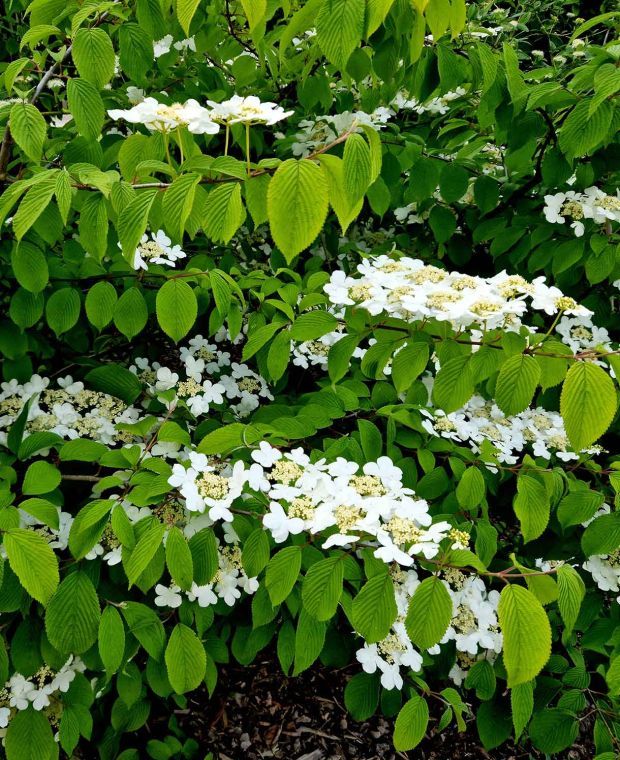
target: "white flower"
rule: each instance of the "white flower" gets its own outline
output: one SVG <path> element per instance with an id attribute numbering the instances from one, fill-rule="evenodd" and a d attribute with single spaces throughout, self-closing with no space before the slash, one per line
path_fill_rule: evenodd
<path id="1" fill-rule="evenodd" d="M 157 370 L 157 380 L 155 386 L 156 390 L 161 392 L 169 390 L 175 387 L 179 380 L 179 374 L 172 372 L 168 367 L 162 367 Z"/>
<path id="2" fill-rule="evenodd" d="M 170 49 L 173 41 L 173 37 L 171 34 L 166 34 L 162 39 L 153 42 L 154 53 L 154 57 L 158 58 L 170 52 Z"/>
<path id="3" fill-rule="evenodd" d="M 193 582 L 190 590 L 187 594 L 188 601 L 197 601 L 200 607 L 207 607 L 217 603 L 218 598 L 213 589 L 213 584 L 208 584 L 200 586 Z"/>
<path id="4" fill-rule="evenodd" d="M 281 505 L 277 502 L 270 502 L 269 511 L 263 518 L 263 524 L 271 533 L 276 543 L 280 543 L 285 542 L 290 534 L 296 535 L 302 532 L 304 528 L 304 521 L 299 518 L 289 518 Z"/>
<path id="5" fill-rule="evenodd" d="M 219 103 L 212 101 L 207 101 L 211 109 L 210 118 L 217 122 L 228 124 L 243 123 L 260 123 L 268 125 L 272 125 L 293 114 L 293 111 L 285 111 L 275 103 L 267 102 L 261 102 L 259 98 L 255 96 L 242 97 L 235 95 L 228 100 Z"/>
<path id="6" fill-rule="evenodd" d="M 160 607 L 165 607 L 176 608 L 180 606 L 182 602 L 182 597 L 180 593 L 180 587 L 174 584 L 168 587 L 158 583 L 155 588 L 156 595 L 154 600 L 156 605 Z"/>

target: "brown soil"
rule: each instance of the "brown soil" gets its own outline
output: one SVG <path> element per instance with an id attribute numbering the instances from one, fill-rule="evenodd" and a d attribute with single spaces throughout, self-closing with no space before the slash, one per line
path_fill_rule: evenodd
<path id="1" fill-rule="evenodd" d="M 348 715 L 343 703 L 343 693 L 347 680 L 356 671 L 349 669 L 338 671 L 317 666 L 294 678 L 283 676 L 278 664 L 271 659 L 259 657 L 251 667 L 235 665 L 221 666 L 218 685 L 213 698 L 199 692 L 192 695 L 187 709 L 177 713 L 180 725 L 187 736 L 199 742 L 202 751 L 211 751 L 217 760 L 260 760 L 267 758 L 294 760 L 394 760 L 401 758 L 429 760 L 537 760 L 545 756 L 535 751 L 508 744 L 488 752 L 481 747 L 473 718 L 467 718 L 467 732 L 459 733 L 454 725 L 438 734 L 430 733 L 416 749 L 407 753 L 395 752 L 391 743 L 393 721 L 378 714 L 359 724 Z M 565 760 L 591 760 L 596 752 L 584 734 L 572 749 L 556 756 Z M 592 726 L 584 726 L 584 731 L 592 731 Z"/>

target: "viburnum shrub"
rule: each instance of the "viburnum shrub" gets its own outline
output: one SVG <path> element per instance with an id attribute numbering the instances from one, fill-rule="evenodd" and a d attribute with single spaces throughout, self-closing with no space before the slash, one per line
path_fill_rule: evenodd
<path id="1" fill-rule="evenodd" d="M 172 715 L 194 690 L 215 691 L 219 665 L 232 658 L 247 667 L 267 647 L 276 653 L 284 675 L 294 677 L 317 662 L 350 673 L 343 700 L 355 721 L 380 712 L 394 720 L 394 747 L 406 752 L 431 733 L 474 725 L 487 751 L 509 741 L 550 756 L 572 745 L 579 733 L 599 760 L 613 760 L 620 748 L 620 463 L 617 422 L 620 255 L 620 47 L 617 9 L 584 19 L 588 3 L 437 0 L 85 0 L 8 0 L 4 9 L 0 162 L 1 281 L 0 506 L 0 720 L 7 760 L 98 754 L 103 758 L 191 757 L 200 750 Z M 148 717 L 168 713 L 168 731 L 143 744 Z"/>

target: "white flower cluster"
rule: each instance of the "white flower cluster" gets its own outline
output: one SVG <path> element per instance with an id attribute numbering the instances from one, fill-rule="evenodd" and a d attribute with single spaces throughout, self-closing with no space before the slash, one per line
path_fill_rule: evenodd
<path id="1" fill-rule="evenodd" d="M 275 103 L 271 102 L 261 102 L 259 98 L 255 96 L 242 97 L 235 94 L 233 97 L 223 102 L 207 101 L 210 108 L 210 118 L 215 122 L 228 125 L 239 123 L 272 125 L 292 115 L 294 111 L 286 111 Z"/>
<path id="2" fill-rule="evenodd" d="M 143 124 L 148 130 L 166 133 L 185 126 L 192 134 L 216 134 L 219 130 L 219 125 L 210 118 L 209 110 L 200 105 L 195 99 L 190 99 L 183 103 L 175 103 L 168 105 L 158 102 L 154 97 L 147 97 L 129 109 L 114 109 L 108 110 L 108 115 L 115 120 L 123 120 L 133 124 Z"/>
<path id="3" fill-rule="evenodd" d="M 442 410 L 420 410 L 423 417 L 422 426 L 430 434 L 468 445 L 475 454 L 480 453 L 482 444 L 487 440 L 495 447 L 497 460 L 502 463 L 510 465 L 516 464 L 525 450 L 530 446 L 535 456 L 549 460 L 552 455 L 565 462 L 579 459 L 579 453 L 597 454 L 602 450 L 595 446 L 578 453 L 571 450 L 561 414 L 538 407 L 526 410 L 514 416 L 506 416 L 495 403 L 475 394 L 462 408 L 446 415 Z"/>
<path id="4" fill-rule="evenodd" d="M 509 275 L 504 271 L 490 278 L 486 278 L 447 271 L 408 257 L 397 259 L 385 255 L 363 261 L 357 268 L 359 276 L 351 276 L 339 270 L 332 273 L 330 281 L 324 289 L 333 304 L 340 307 L 354 305 L 364 308 L 373 315 L 385 314 L 410 321 L 435 319 L 449 322 L 457 331 L 469 327 L 478 327 L 484 330 L 499 328 L 518 330 L 521 325 L 521 318 L 529 308 L 553 315 L 561 311 L 569 315 L 586 316 L 592 313 L 562 293 L 557 287 L 547 285 L 543 276 L 529 282 L 519 275 Z"/>
<path id="5" fill-rule="evenodd" d="M 51 699 L 59 692 L 67 692 L 77 673 L 83 673 L 86 667 L 80 658 L 72 655 L 57 673 L 46 665 L 42 667 L 32 676 L 28 679 L 19 673 L 14 673 L 0 691 L 0 728 L 6 728 L 15 712 L 25 710 L 32 706 L 33 710 L 40 711 L 51 706 Z"/>
<path id="6" fill-rule="evenodd" d="M 155 604 L 160 607 L 178 608 L 182 603 L 184 593 L 189 602 L 197 602 L 199 606 L 204 608 L 215 604 L 222 599 L 227 606 L 233 607 L 243 592 L 252 595 L 258 590 L 259 584 L 257 578 L 249 578 L 243 569 L 240 547 L 236 543 L 231 546 L 218 548 L 218 560 L 219 568 L 214 579 L 210 583 L 199 586 L 194 581 L 189 591 L 184 592 L 176 585 L 166 586 L 158 583 L 155 588 L 156 595 Z"/>
<path id="7" fill-rule="evenodd" d="M 438 554 L 441 540 L 448 539 L 460 547 L 462 536 L 447 521 L 433 522 L 426 500 L 415 498 L 414 492 L 402 484 L 403 472 L 387 457 L 365 464 L 359 474 L 359 465 L 341 458 L 329 464 L 323 459 L 313 463 L 301 448 L 283 453 L 264 441 L 252 454 L 253 463 L 249 466 L 240 461 L 231 466 L 190 451 L 189 462 L 175 464 L 168 482 L 179 490 L 189 511 L 206 513 L 211 521 L 233 521 L 233 502 L 244 497 L 266 494 L 270 508 L 262 522 L 278 544 L 302 532 L 327 534 L 322 547 L 355 545 L 358 541 L 370 542 L 375 548 L 375 556 L 387 563 L 396 562 L 404 566 L 413 566 L 416 554 L 431 559 Z"/>
<path id="8" fill-rule="evenodd" d="M 392 107 L 398 111 L 403 110 L 411 110 L 420 115 L 427 113 L 434 115 L 438 114 L 443 115 L 449 111 L 453 101 L 464 96 L 468 93 L 464 88 L 459 86 L 453 91 L 449 91 L 439 96 L 434 97 L 422 103 L 415 98 L 410 98 L 406 92 L 402 91 L 397 94 L 391 104 Z"/>
<path id="9" fill-rule="evenodd" d="M 154 57 L 158 58 L 170 52 L 172 47 L 181 53 L 187 50 L 194 52 L 196 52 L 195 36 L 188 38 L 173 42 L 174 38 L 171 34 L 167 34 L 161 39 L 153 42 Z"/>
<path id="10" fill-rule="evenodd" d="M 611 554 L 607 555 L 594 555 L 589 557 L 583 564 L 583 568 L 591 574 L 599 589 L 606 592 L 620 593 L 620 548 Z M 615 600 L 620 604 L 620 596 Z"/>
<path id="11" fill-rule="evenodd" d="M 148 270 L 149 264 L 157 264 L 174 268 L 178 260 L 186 258 L 186 253 L 182 250 L 180 245 L 172 245 L 171 239 L 167 236 L 163 230 L 159 230 L 155 233 L 151 233 L 150 240 L 148 234 L 144 234 L 141 239 L 140 243 L 134 254 L 132 266 L 135 270 L 143 269 Z"/>
<path id="12" fill-rule="evenodd" d="M 58 389 L 50 389 L 50 379 L 35 374 L 26 382 L 21 384 L 14 380 L 0 384 L 0 446 L 6 446 L 7 432 L 28 401 L 32 399 L 23 439 L 36 432 L 52 432 L 66 439 L 89 438 L 108 445 L 124 441 L 126 437 L 115 428 L 117 423 L 136 423 L 140 417 L 139 410 L 108 394 L 85 389 L 84 384 L 68 376 L 57 379 Z"/>
<path id="13" fill-rule="evenodd" d="M 583 236 L 585 229 L 584 220 L 590 219 L 598 225 L 609 225 L 611 221 L 620 222 L 620 189 L 616 189 L 616 195 L 610 195 L 592 185 L 582 193 L 570 190 L 544 196 L 545 206 L 543 210 L 546 220 L 553 224 L 565 224 L 567 220 L 571 220 L 570 225 L 577 237 Z"/>
<path id="14" fill-rule="evenodd" d="M 599 327 L 593 324 L 591 317 L 587 316 L 580 317 L 562 317 L 556 328 L 556 332 L 561 336 L 561 341 L 571 348 L 574 354 L 590 350 L 595 350 L 610 351 L 615 350 L 611 344 L 609 332 L 604 328 Z"/>
<path id="15" fill-rule="evenodd" d="M 295 136 L 291 149 L 293 156 L 304 157 L 330 144 L 339 136 L 351 130 L 360 131 L 363 124 L 380 131 L 395 113 L 391 108 L 379 107 L 370 114 L 360 110 L 352 112 L 348 111 L 333 115 L 321 115 L 314 118 L 301 120 L 298 125 L 299 130 Z M 279 133 L 278 137 L 285 137 Z"/>
<path id="16" fill-rule="evenodd" d="M 232 360 L 230 352 L 222 350 L 201 335 L 197 335 L 185 346 L 180 349 L 181 366 L 175 371 L 156 362 L 151 364 L 146 358 L 137 358 L 130 368 L 148 387 L 150 393 L 160 397 L 170 408 L 181 400 L 195 417 L 206 414 L 213 404 L 229 404 L 228 408 L 240 417 L 246 416 L 258 407 L 263 400 L 274 400 L 265 380 L 246 365 Z M 226 337 L 224 333 L 218 333 L 213 340 L 220 340 Z"/>
<path id="17" fill-rule="evenodd" d="M 285 111 L 274 103 L 261 101 L 256 96 L 242 97 L 236 95 L 220 103 L 208 101 L 209 109 L 202 106 L 194 99 L 189 99 L 184 103 L 162 104 L 152 97 L 145 98 L 129 109 L 112 109 L 107 112 L 110 118 L 146 126 L 150 131 L 169 132 L 180 127 L 186 127 L 192 134 L 216 134 L 220 128 L 220 124 L 232 124 L 239 123 L 272 125 L 291 115 L 293 111 Z"/>
<path id="18" fill-rule="evenodd" d="M 458 570 L 446 569 L 442 580 L 452 599 L 452 619 L 445 634 L 439 643 L 427 651 L 429 655 L 440 654 L 441 645 L 453 640 L 457 653 L 457 662 L 449 673 L 458 685 L 464 680 L 468 668 L 481 656 L 493 661 L 502 650 L 502 635 L 498 628 L 497 609 L 500 594 L 496 591 L 488 591 L 482 579 L 474 575 L 468 576 Z M 416 571 L 392 570 L 398 616 L 386 638 L 377 643 L 365 644 L 355 654 L 366 673 L 381 672 L 381 685 L 387 689 L 401 689 L 404 685 L 401 668 L 421 671 L 423 661 L 421 653 L 416 650 L 408 635 L 405 624 L 406 615 L 412 598 L 420 583 Z"/>

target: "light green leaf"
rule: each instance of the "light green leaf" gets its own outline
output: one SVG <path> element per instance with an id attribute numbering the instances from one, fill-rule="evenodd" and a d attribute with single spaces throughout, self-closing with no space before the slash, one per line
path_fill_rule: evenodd
<path id="1" fill-rule="evenodd" d="M 495 400 L 502 411 L 507 415 L 511 416 L 520 413 L 530 405 L 540 378 L 541 370 L 539 365 L 533 356 L 517 354 L 508 358 L 501 367 L 497 381 L 495 393 Z"/>
<path id="2" fill-rule="evenodd" d="M 550 513 L 550 502 L 545 488 L 535 477 L 524 474 L 517 479 L 517 494 L 514 499 L 513 507 L 521 525 L 521 529 L 525 542 L 538 538 L 544 531 L 548 525 Z"/>
<path id="3" fill-rule="evenodd" d="M 602 368 L 588 361 L 576 361 L 569 370 L 563 384 L 560 402 L 560 408 L 569 440 L 576 452 L 588 447 L 593 443 L 606 431 L 614 417 L 617 406 L 616 391 L 612 380 Z"/>
<path id="4" fill-rule="evenodd" d="M 364 33 L 365 19 L 365 0 L 325 0 L 316 20 L 317 39 L 321 48 L 327 59 L 341 70 L 344 70 L 349 57 L 361 40 Z"/>
<path id="5" fill-rule="evenodd" d="M 380 641 L 387 636 L 397 616 L 398 611 L 396 606 L 393 581 L 388 573 L 380 573 L 369 579 L 353 601 L 351 619 L 355 630 L 370 644 Z"/>
<path id="6" fill-rule="evenodd" d="M 241 187 L 238 182 L 221 184 L 209 192 L 203 214 L 203 227 L 206 235 L 216 242 L 228 243 L 245 219 L 245 211 L 241 197 Z"/>
<path id="7" fill-rule="evenodd" d="M 192 287 L 181 279 L 170 279 L 158 290 L 156 298 L 156 311 L 158 322 L 163 331 L 173 340 L 178 343 L 190 330 L 194 325 L 197 315 L 197 300 Z"/>
<path id="8" fill-rule="evenodd" d="M 504 662 L 508 675 L 508 684 L 510 688 L 532 680 L 542 669 L 549 659 L 551 648 L 551 631 L 549 621 L 542 605 L 532 593 L 521 586 L 512 583 L 503 589 L 498 608 L 499 623 L 504 637 Z"/>
<path id="9" fill-rule="evenodd" d="M 428 705 L 425 699 L 419 695 L 415 695 L 407 701 L 400 711 L 397 717 L 394 728 L 393 743 L 396 750 L 401 751 L 408 751 L 414 749 L 423 739 L 428 725 L 429 717 L 429 712 Z"/>
<path id="10" fill-rule="evenodd" d="M 307 572 L 302 585 L 302 599 L 303 605 L 309 615 L 320 621 L 325 621 L 334 616 L 342 593 L 344 555 L 329 557 L 313 564 Z"/>
<path id="11" fill-rule="evenodd" d="M 268 190 L 268 211 L 270 227 L 274 240 L 290 264 L 294 256 L 310 245 L 322 229 L 328 211 L 328 188 L 324 173 L 314 162 L 304 159 L 300 160 L 290 159 L 280 165 L 271 180 Z"/>
<path id="12" fill-rule="evenodd" d="M 38 109 L 33 104 L 20 102 L 14 104 L 11 109 L 9 122 L 12 137 L 25 154 L 36 163 L 41 159 L 47 128 L 45 120 Z"/>
<path id="13" fill-rule="evenodd" d="M 581 604 L 585 596 L 585 585 L 580 576 L 574 568 L 567 563 L 558 568 L 557 574 L 558 596 L 558 605 L 565 627 L 565 636 L 568 636 L 572 631 L 580 610 Z"/>
<path id="14" fill-rule="evenodd" d="M 121 617 L 117 609 L 112 606 L 106 606 L 101 617 L 98 632 L 98 645 L 99 655 L 104 665 L 106 672 L 110 675 L 118 670 L 122 662 L 125 649 L 125 642 L 126 638 L 124 625 Z"/>
<path id="15" fill-rule="evenodd" d="M 199 686 L 206 672 L 206 655 L 204 647 L 192 629 L 180 623 L 174 627 L 165 652 L 165 660 L 168 677 L 171 685 L 177 694 L 181 694 L 191 691 Z"/>
<path id="16" fill-rule="evenodd" d="M 405 623 L 406 628 L 413 644 L 422 650 L 432 647 L 442 639 L 450 623 L 452 616 L 452 601 L 449 593 L 443 582 L 437 576 L 432 576 L 424 580 L 416 589 L 410 602 Z"/>
<path id="17" fill-rule="evenodd" d="M 90 82 L 84 79 L 75 78 L 70 80 L 67 85 L 67 97 L 70 111 L 75 120 L 79 133 L 88 139 L 93 140 L 97 139 L 101 132 L 105 116 L 105 111 L 102 99 L 96 87 Z"/>
<path id="18" fill-rule="evenodd" d="M 265 583 L 273 606 L 280 604 L 288 597 L 299 576 L 301 565 L 301 548 L 297 546 L 291 546 L 280 550 L 272 557 L 267 566 L 265 579 Z"/>
<path id="19" fill-rule="evenodd" d="M 59 580 L 58 559 L 44 537 L 30 530 L 14 528 L 7 531 L 4 535 L 4 545 L 11 568 L 27 592 L 35 599 L 45 605 L 56 590 Z"/>
<path id="20" fill-rule="evenodd" d="M 169 529 L 166 541 L 165 551 L 167 568 L 173 581 L 183 590 L 188 590 L 191 588 L 193 579 L 193 561 L 191 552 L 186 539 L 181 531 L 178 527 L 174 526 Z"/>
<path id="21" fill-rule="evenodd" d="M 74 37 L 72 51 L 73 59 L 80 75 L 100 89 L 113 78 L 115 66 L 115 55 L 113 46 L 109 36 L 104 30 L 97 28 L 80 28 Z"/>

